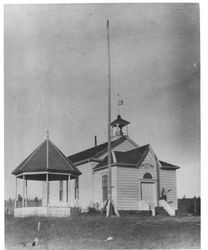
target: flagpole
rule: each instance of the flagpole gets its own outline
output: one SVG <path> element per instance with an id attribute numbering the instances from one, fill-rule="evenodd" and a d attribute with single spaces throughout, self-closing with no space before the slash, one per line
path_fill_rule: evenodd
<path id="1" fill-rule="evenodd" d="M 118 98 L 118 115 L 120 115 L 119 102 L 119 93 L 117 94 Z"/>
<path id="2" fill-rule="evenodd" d="M 108 88 L 108 203 L 111 203 L 112 199 L 111 182 L 111 75 L 110 52 L 110 43 L 109 26 L 109 20 L 107 20 L 107 36 L 108 54 L 108 83 L 109 81 Z M 109 212 L 108 211 L 107 215 L 110 216 Z"/>
<path id="3" fill-rule="evenodd" d="M 106 203 L 104 207 L 104 212 L 106 209 L 106 217 L 110 217 L 114 212 L 115 214 L 115 215 L 119 217 L 120 216 L 118 211 L 113 202 L 112 197 L 112 180 L 111 173 L 112 175 L 111 168 L 111 74 L 110 51 L 110 44 L 109 25 L 109 20 L 107 20 L 107 38 L 108 56 L 108 198 Z"/>

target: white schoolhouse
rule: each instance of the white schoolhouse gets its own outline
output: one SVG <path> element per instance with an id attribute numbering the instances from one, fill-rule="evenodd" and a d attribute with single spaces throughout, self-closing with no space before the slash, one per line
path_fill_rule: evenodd
<path id="1" fill-rule="evenodd" d="M 112 129 L 112 180 L 112 198 L 118 210 L 152 211 L 153 215 L 156 213 L 175 215 L 175 210 L 177 210 L 177 198 L 176 175 L 176 171 L 179 167 L 158 159 L 153 149 L 150 144 L 140 146 L 128 136 L 128 128 L 129 122 L 123 119 L 118 115 L 117 119 L 111 123 Z M 93 206 L 101 210 L 107 198 L 107 180 L 108 176 L 107 155 L 107 142 L 69 156 L 68 158 L 81 173 L 80 176 L 72 181 L 72 186 L 74 193 L 71 200 L 72 204 L 77 205 L 84 211 Z"/>

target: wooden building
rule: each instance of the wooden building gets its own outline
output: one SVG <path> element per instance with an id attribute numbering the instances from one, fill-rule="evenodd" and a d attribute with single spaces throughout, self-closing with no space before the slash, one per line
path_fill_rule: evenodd
<path id="1" fill-rule="evenodd" d="M 112 161 L 112 198 L 118 210 L 152 211 L 153 215 L 160 213 L 168 213 L 174 216 L 177 209 L 177 199 L 176 176 L 176 171 L 179 167 L 160 160 L 156 155 L 150 144 L 140 146 L 128 136 L 128 128 L 129 122 L 122 119 L 119 114 L 117 119 L 111 123 L 112 129 L 111 147 L 112 151 L 111 157 Z M 73 186 L 78 188 L 78 205 L 84 212 L 90 207 L 95 207 L 101 210 L 107 198 L 107 179 L 108 177 L 107 142 L 67 157 L 78 169 L 82 173 L 77 179 L 73 180 Z M 77 202 L 72 198 L 72 205 Z M 74 198 L 77 198 L 75 194 Z"/>

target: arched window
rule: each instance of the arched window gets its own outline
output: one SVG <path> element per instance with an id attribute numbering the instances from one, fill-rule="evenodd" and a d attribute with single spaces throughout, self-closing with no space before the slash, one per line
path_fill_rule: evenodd
<path id="1" fill-rule="evenodd" d="M 152 175 L 149 173 L 145 173 L 143 177 L 145 179 L 152 179 Z"/>

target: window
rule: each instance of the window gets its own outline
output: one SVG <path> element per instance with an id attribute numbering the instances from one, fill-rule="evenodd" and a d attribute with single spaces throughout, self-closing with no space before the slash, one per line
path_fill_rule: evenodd
<path id="1" fill-rule="evenodd" d="M 145 173 L 143 177 L 145 179 L 152 179 L 152 175 L 149 173 Z"/>
<path id="2" fill-rule="evenodd" d="M 102 185 L 103 197 L 103 201 L 106 201 L 108 196 L 108 182 L 107 184 L 108 180 L 107 175 L 103 175 L 102 178 Z"/>
<path id="3" fill-rule="evenodd" d="M 59 183 L 59 201 L 63 201 L 63 182 L 62 179 Z"/>
<path id="4" fill-rule="evenodd" d="M 74 194 L 74 198 L 77 199 L 79 198 L 79 181 L 78 176 L 75 180 L 75 189 L 73 190 L 75 190 Z"/>

